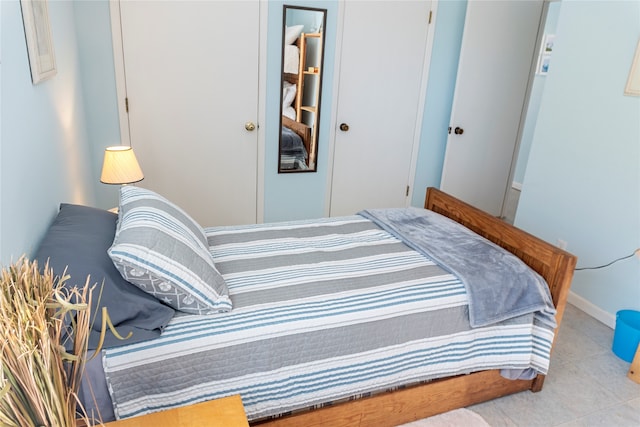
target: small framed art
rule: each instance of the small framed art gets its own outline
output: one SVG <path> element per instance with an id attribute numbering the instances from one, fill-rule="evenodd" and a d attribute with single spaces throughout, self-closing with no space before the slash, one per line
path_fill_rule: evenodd
<path id="1" fill-rule="evenodd" d="M 640 41 L 639 39 L 629 74 L 624 92 L 625 95 L 636 96 L 640 96 Z"/>
<path id="2" fill-rule="evenodd" d="M 47 0 L 21 0 L 21 6 L 31 74 L 33 84 L 35 84 L 52 77 L 57 73 L 54 51 L 51 28 L 48 11 L 48 4 Z"/>
<path id="3" fill-rule="evenodd" d="M 545 34 L 540 50 L 538 58 L 538 62 L 536 72 L 541 75 L 545 75 L 548 74 L 551 57 L 553 51 L 555 40 L 555 34 Z"/>

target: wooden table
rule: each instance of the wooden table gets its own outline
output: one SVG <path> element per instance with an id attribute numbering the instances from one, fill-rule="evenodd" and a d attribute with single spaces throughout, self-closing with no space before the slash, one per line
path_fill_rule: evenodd
<path id="1" fill-rule="evenodd" d="M 248 422 L 244 410 L 241 399 L 239 395 L 235 395 L 223 398 L 158 412 L 145 415 L 112 422 L 104 424 L 108 427 L 159 427 L 163 426 L 180 427 L 202 426 L 213 427 L 248 427 Z"/>

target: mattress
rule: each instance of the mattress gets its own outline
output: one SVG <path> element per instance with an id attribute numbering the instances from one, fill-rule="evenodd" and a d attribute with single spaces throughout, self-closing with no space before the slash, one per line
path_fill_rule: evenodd
<path id="1" fill-rule="evenodd" d="M 249 420 L 255 420 L 389 388 L 486 369 L 501 369 L 515 377 L 523 373 L 547 373 L 554 329 L 540 323 L 533 312 L 481 327 L 469 326 L 468 296 L 462 281 L 427 256 L 410 248 L 401 240 L 360 215 L 346 217 L 206 229 L 212 255 L 229 288 L 234 307 L 232 312 L 210 316 L 176 315 L 157 339 L 103 351 L 102 364 L 116 418 L 125 418 L 240 393 Z"/>

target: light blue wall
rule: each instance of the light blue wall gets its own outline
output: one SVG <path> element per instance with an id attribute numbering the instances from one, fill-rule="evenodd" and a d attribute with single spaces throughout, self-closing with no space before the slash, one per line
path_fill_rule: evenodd
<path id="1" fill-rule="evenodd" d="M 73 146 L 60 147 L 47 143 L 45 151 L 62 150 L 40 159 L 64 157 L 61 170 L 52 173 L 50 164 L 30 171 L 26 180 L 56 188 L 44 198 L 34 197 L 34 203 L 28 202 L 31 195 L 19 200 L 30 212 L 41 212 L 40 203 L 51 205 L 44 218 L 32 218 L 38 214 L 4 216 L 2 224 L 11 224 L 13 247 L 27 250 L 35 245 L 44 227 L 52 216 L 59 201 L 81 201 L 103 208 L 115 206 L 117 202 L 116 188 L 100 184 L 98 180 L 104 147 L 119 143 L 119 129 L 108 0 L 76 1 L 53 0 L 49 3 L 53 13 L 64 13 L 68 23 L 63 25 L 54 22 L 56 50 L 61 72 L 73 67 L 74 75 L 64 83 L 69 86 L 62 97 L 50 96 L 50 105 L 34 103 L 25 109 L 37 108 L 43 116 L 56 115 L 55 111 L 71 94 L 75 95 L 76 111 L 72 125 L 81 129 L 83 136 L 72 142 L 60 139 L 59 144 L 81 144 L 77 170 L 69 165 L 70 160 L 64 156 Z M 326 33 L 325 70 L 317 173 L 277 174 L 278 127 L 280 74 L 280 50 L 283 1 L 268 1 L 267 58 L 278 58 L 267 62 L 267 101 L 265 131 L 265 221 L 319 217 L 325 213 L 329 142 L 336 38 L 338 1 L 287 1 L 286 4 L 326 8 L 328 12 Z M 464 0 L 446 0 L 439 3 L 425 115 L 424 128 L 416 174 L 413 204 L 422 206 L 425 187 L 439 184 L 459 51 L 466 4 Z M 8 45 L 6 57 L 23 54 L 22 68 L 27 66 L 23 42 L 20 38 L 22 22 L 19 14 L 19 1 L 3 2 L 3 46 Z M 62 87 L 60 77 L 33 88 L 22 74 L 23 86 L 11 84 L 13 90 L 2 93 L 3 104 L 26 101 L 31 93 L 48 93 L 55 87 Z M 28 134 L 40 130 L 48 135 L 44 122 L 28 129 L 13 125 L 3 130 L 3 159 L 14 155 L 5 145 L 12 136 L 39 144 L 37 137 Z M 65 168 L 84 178 L 78 181 L 56 178 Z M 3 83 L 24 72 L 13 67 L 3 71 Z M 8 166 L 2 168 L 2 175 L 16 175 L 15 169 L 24 175 L 25 168 Z M 11 116 L 21 119 L 28 116 L 24 111 L 13 110 Z M 8 191 L 7 198 L 2 194 L 2 206 L 7 206 L 12 195 Z M 70 57 L 68 66 L 62 62 L 64 53 Z M 3 114 L 3 122 L 10 121 Z"/>
<path id="2" fill-rule="evenodd" d="M 560 9 L 554 55 L 541 103 L 515 224 L 553 244 L 560 238 L 568 243 L 568 250 L 578 256 L 578 266 L 596 266 L 632 252 L 640 246 L 640 98 L 622 95 L 640 34 L 640 1 L 594 1 L 564 0 Z M 624 308 L 640 309 L 640 260 L 632 258 L 601 270 L 577 271 L 571 288 L 574 294 L 610 315 Z"/>
<path id="3" fill-rule="evenodd" d="M 115 83 L 115 76 L 109 7 L 108 1 L 102 0 L 85 0 L 74 2 L 76 31 L 78 35 L 78 47 L 80 62 L 80 67 L 89 145 L 93 175 L 91 181 L 94 187 L 96 206 L 108 209 L 118 205 L 118 186 L 106 185 L 99 182 L 104 150 L 108 146 L 121 145 Z"/>
<path id="4" fill-rule="evenodd" d="M 423 123 L 411 204 L 418 207 L 423 207 L 427 187 L 432 186 L 439 187 L 441 174 L 443 165 L 457 71 L 467 4 L 466 0 L 447 0 L 438 2 L 434 40 L 429 73 L 429 77 L 423 119 Z"/>
<path id="5" fill-rule="evenodd" d="M 113 207 L 117 201 L 117 189 L 98 183 L 103 148 L 120 142 L 108 0 L 77 1 L 55 0 L 50 1 L 60 73 L 55 79 L 37 86 L 31 86 L 23 69 L 27 67 L 24 40 L 20 38 L 22 27 L 18 0 L 2 1 L 3 13 L 3 87 L 12 87 L 2 93 L 3 105 L 25 104 L 25 109 L 3 110 L 2 176 L 23 176 L 23 181 L 32 186 L 43 186 L 48 188 L 44 197 L 32 191 L 25 197 L 10 188 L 2 193 L 2 247 L 8 247 L 0 253 L 3 260 L 15 252 L 28 251 L 35 246 L 60 201 L 77 201 L 105 208 Z M 329 141 L 336 38 L 338 1 L 288 1 L 292 5 L 328 8 L 322 117 L 319 146 L 318 172 L 290 175 L 277 173 L 278 116 L 279 112 L 280 46 L 283 1 L 268 1 L 267 64 L 267 101 L 265 131 L 265 221 L 317 217 L 325 213 Z M 423 133 L 416 178 L 415 205 L 422 205 L 426 185 L 438 185 L 453 87 L 466 1 L 446 0 L 440 2 L 436 23 L 437 29 L 425 115 L 425 129 Z M 45 122 L 54 122 L 48 127 L 59 125 L 55 110 L 73 95 L 75 105 L 70 126 L 83 136 L 70 139 L 46 127 Z M 18 165 L 27 164 L 23 157 L 40 149 L 45 154 L 37 160 L 45 164 L 29 170 Z M 32 109 L 35 116 L 42 115 L 37 126 L 19 125 Z M 7 213 L 12 203 L 23 206 L 29 215 Z M 11 138 L 34 142 L 31 147 L 8 145 Z M 5 65 L 12 57 L 21 55 L 21 60 Z M 15 75 L 22 79 L 21 84 L 14 84 Z M 2 179 L 3 188 L 9 185 Z M 64 169 L 70 176 L 62 176 Z"/>
<path id="6" fill-rule="evenodd" d="M 0 148 L 0 263 L 5 264 L 25 253 L 30 254 L 57 211 L 60 202 L 93 204 L 92 162 L 85 119 L 73 6 L 69 1 L 49 1 L 49 8 L 58 74 L 54 78 L 32 86 L 19 0 L 2 0 L 1 5 L 2 98 Z"/>
<path id="7" fill-rule="evenodd" d="M 320 217 L 324 215 L 327 186 L 328 152 L 331 113 L 330 108 L 333 101 L 333 66 L 335 59 L 337 1 L 269 1 L 267 85 L 265 191 L 265 222 L 291 219 Z M 294 5 L 328 8 L 325 58 L 319 151 L 318 172 L 298 174 L 277 174 L 277 148 L 278 128 L 271 126 L 277 122 L 279 93 L 280 65 L 282 7 L 284 3 Z M 426 187 L 439 185 L 458 62 L 462 33 L 466 10 L 466 0 L 445 0 L 438 3 L 435 34 L 424 113 L 423 130 L 421 136 L 412 201 L 412 205 L 423 207 Z"/>
<path id="8" fill-rule="evenodd" d="M 519 148 L 516 166 L 514 173 L 513 181 L 522 185 L 523 181 L 534 132 L 536 125 L 540 104 L 544 90 L 547 75 L 536 73 L 532 86 L 528 106 L 526 118 L 522 132 L 522 136 Z M 544 34 L 555 34 L 557 27 L 557 21 L 561 3 L 560 1 L 555 1 L 549 4 L 544 30 Z"/>
<path id="9" fill-rule="evenodd" d="M 337 22 L 338 1 L 268 1 L 266 108 L 266 122 L 263 126 L 265 133 L 264 222 L 269 222 L 295 219 L 320 217 L 324 215 L 328 162 L 328 152 L 331 116 L 331 107 L 333 100 L 333 87 Z M 278 160 L 280 97 L 282 27 L 283 7 L 286 4 L 327 9 L 327 27 L 325 31 L 325 48 L 318 148 L 317 172 L 309 173 L 277 174 Z"/>

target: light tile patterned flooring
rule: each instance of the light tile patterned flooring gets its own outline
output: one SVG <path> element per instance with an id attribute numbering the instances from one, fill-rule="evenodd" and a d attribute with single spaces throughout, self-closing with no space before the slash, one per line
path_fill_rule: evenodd
<path id="1" fill-rule="evenodd" d="M 472 406 L 468 408 L 479 414 L 493 427 L 512 426 L 541 427 L 560 426 L 564 427 L 599 426 L 607 427 L 640 426 L 640 385 L 627 377 L 630 364 L 618 358 L 612 351 L 613 330 L 575 307 L 569 304 L 566 309 L 552 359 L 551 366 L 542 391 L 534 393 L 528 391 Z"/>

